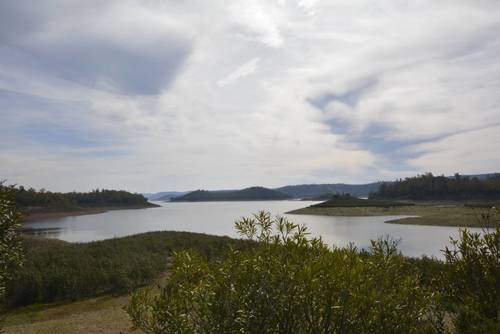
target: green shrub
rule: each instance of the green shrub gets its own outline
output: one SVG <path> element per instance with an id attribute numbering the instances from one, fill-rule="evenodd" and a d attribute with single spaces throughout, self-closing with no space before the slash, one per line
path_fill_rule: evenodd
<path id="1" fill-rule="evenodd" d="M 196 252 L 189 251 L 176 253 L 175 264 L 168 282 L 159 295 L 150 289 L 141 290 L 134 295 L 127 309 L 135 325 L 148 333 L 385 333 L 418 333 L 439 332 L 441 328 L 441 314 L 438 295 L 420 284 L 417 272 L 410 269 L 398 251 L 395 242 L 387 238 L 373 241 L 369 253 L 360 252 L 354 247 L 328 249 L 320 239 L 308 239 L 305 227 L 296 225 L 282 218 L 271 219 L 270 214 L 262 212 L 251 219 L 244 218 L 236 223 L 237 232 L 249 239 L 259 241 L 259 246 L 245 250 L 230 250 L 224 259 L 211 262 Z"/>
<path id="2" fill-rule="evenodd" d="M 20 225 L 21 219 L 21 215 L 15 206 L 14 191 L 13 187 L 4 186 L 0 180 L 0 315 L 4 310 L 4 306 L 6 287 L 12 280 L 12 272 L 22 264 L 22 252 L 20 238 L 17 229 Z M 2 324 L 3 320 L 3 316 L 0 320 L 0 332 L 2 332 Z"/>
<path id="3" fill-rule="evenodd" d="M 500 226 L 496 210 L 493 209 L 481 219 L 488 226 L 481 234 L 472 232 L 466 229 L 460 230 L 460 240 L 451 239 L 452 249 L 447 247 L 444 252 L 449 268 L 446 272 L 445 284 L 443 290 L 454 316 L 456 329 L 462 333 L 500 333 Z"/>
<path id="4" fill-rule="evenodd" d="M 3 300 L 5 296 L 6 286 L 12 278 L 12 272 L 22 263 L 22 255 L 20 238 L 17 229 L 20 225 L 21 221 L 21 215 L 15 206 L 14 195 L 14 187 L 3 186 L 3 182 L 0 182 L 0 301 L 3 305 Z"/>

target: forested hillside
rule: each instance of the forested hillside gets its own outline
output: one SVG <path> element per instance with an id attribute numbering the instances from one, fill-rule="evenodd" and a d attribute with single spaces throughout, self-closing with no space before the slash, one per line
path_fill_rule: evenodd
<path id="1" fill-rule="evenodd" d="M 24 211 L 37 211 L 41 210 L 48 211 L 57 211 L 72 210 L 84 208 L 109 207 L 142 207 L 155 206 L 149 202 L 143 195 L 136 194 L 121 190 L 117 190 L 97 189 L 87 193 L 77 192 L 64 193 L 47 191 L 43 189 L 38 191 L 32 188 L 26 189 L 22 186 L 13 188 L 15 200 L 18 207 Z"/>
<path id="2" fill-rule="evenodd" d="M 457 174 L 453 177 L 439 176 L 435 176 L 431 173 L 427 173 L 423 175 L 402 179 L 389 183 L 383 183 L 378 190 L 370 195 L 370 198 L 412 199 L 415 200 L 464 200 L 487 199 L 500 199 L 500 174 L 492 174 L 487 177 L 483 178 L 464 176 Z"/>
<path id="3" fill-rule="evenodd" d="M 292 185 L 281 187 L 274 190 L 284 193 L 294 198 L 311 198 L 325 195 L 326 194 L 337 194 L 348 193 L 354 196 L 361 197 L 368 196 L 370 192 L 376 191 L 383 182 L 373 182 L 375 183 L 361 184 L 345 184 L 341 183 L 331 184 L 314 184 Z"/>

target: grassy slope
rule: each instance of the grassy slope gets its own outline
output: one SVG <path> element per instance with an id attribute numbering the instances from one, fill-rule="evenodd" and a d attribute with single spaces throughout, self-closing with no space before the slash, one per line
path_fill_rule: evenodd
<path id="1" fill-rule="evenodd" d="M 150 232 L 126 237 L 86 243 L 67 243 L 62 241 L 25 236 L 23 241 L 26 257 L 23 267 L 14 273 L 14 279 L 7 286 L 6 303 L 12 307 L 58 301 L 68 301 L 97 296 L 110 293 L 121 294 L 148 283 L 166 269 L 170 257 L 174 251 L 185 249 L 195 249 L 208 258 L 220 257 L 230 245 L 241 246 L 249 244 L 229 238 L 183 232 Z"/>
<path id="2" fill-rule="evenodd" d="M 389 221 L 389 223 L 427 225 L 450 226 L 473 227 L 481 227 L 479 216 L 487 210 L 483 208 L 455 207 L 442 207 L 434 205 L 415 205 L 413 206 L 391 207 L 387 208 L 381 207 L 337 207 L 333 208 L 309 207 L 291 211 L 290 214 L 320 215 L 333 216 L 383 216 L 398 215 L 419 216 L 398 219 Z"/>

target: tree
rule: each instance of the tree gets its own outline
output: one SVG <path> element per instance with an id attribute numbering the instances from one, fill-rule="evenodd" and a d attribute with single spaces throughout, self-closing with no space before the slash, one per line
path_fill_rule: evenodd
<path id="1" fill-rule="evenodd" d="M 4 186 L 3 182 L 0 182 L 0 298 L 3 305 L 5 293 L 6 284 L 10 278 L 15 268 L 21 264 L 22 260 L 21 241 L 16 229 L 19 227 L 21 220 L 21 213 L 17 210 L 14 199 L 14 188 L 11 186 Z"/>

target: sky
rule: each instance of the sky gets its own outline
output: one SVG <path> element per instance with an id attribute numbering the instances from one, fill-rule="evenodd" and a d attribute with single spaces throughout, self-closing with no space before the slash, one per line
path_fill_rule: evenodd
<path id="1" fill-rule="evenodd" d="M 500 171 L 500 2 L 496 0 L 322 0 L 203 1 L 189 0 L 48 0 L 26 1 L 0 0 L 0 179 L 30 187 L 61 191 L 85 191 L 97 188 L 125 189 L 138 192 L 204 189 L 228 189 L 259 185 L 271 187 L 307 183 L 359 183 L 400 178 L 426 172 L 450 175 L 456 172 L 468 174 Z"/>

